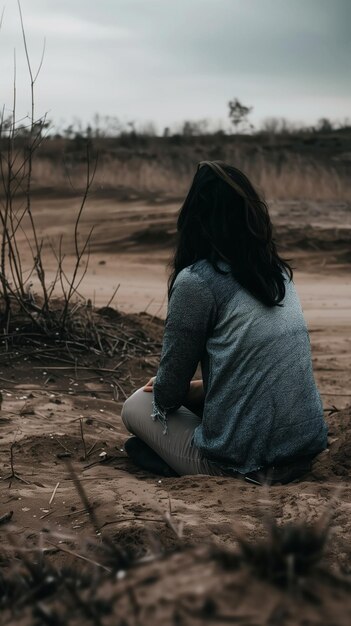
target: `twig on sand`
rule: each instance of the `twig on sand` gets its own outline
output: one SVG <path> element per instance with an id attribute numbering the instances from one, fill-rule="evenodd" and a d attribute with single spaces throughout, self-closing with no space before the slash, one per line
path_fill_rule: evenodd
<path id="1" fill-rule="evenodd" d="M 77 510 L 73 511 L 72 511 L 62 514 L 55 516 L 58 518 L 68 517 L 71 516 L 75 516 L 79 515 L 83 513 L 87 514 L 88 512 L 85 508 Z"/>
<path id="2" fill-rule="evenodd" d="M 72 451 L 63 444 L 57 437 L 53 436 L 53 438 L 62 448 L 66 453 L 71 454 L 72 454 Z"/>
<path id="3" fill-rule="evenodd" d="M 12 384 L 16 381 L 13 380 L 10 380 L 6 378 L 2 377 L 0 377 L 0 381 L 1 381 Z M 1 398 L 0 409 L 1 411 L 2 400 L 3 402 L 3 397 L 1 394 Z"/>
<path id="4" fill-rule="evenodd" d="M 346 393 L 328 392 L 321 392 L 321 395 L 337 396 L 342 397 L 351 397 L 351 393 Z"/>
<path id="5" fill-rule="evenodd" d="M 50 507 L 54 499 L 58 488 L 60 484 L 60 482 L 57 482 L 57 483 L 52 493 L 51 497 L 49 501 L 49 505 Z"/>
<path id="6" fill-rule="evenodd" d="M 41 520 L 44 519 L 49 516 L 53 514 L 53 512 L 55 511 L 51 510 L 45 513 L 41 516 L 40 517 L 39 519 Z"/>
<path id="7" fill-rule="evenodd" d="M 33 387 L 29 387 L 25 386 L 25 389 L 17 384 L 13 387 L 6 387 L 5 391 L 20 391 L 22 390 L 26 392 L 34 391 L 35 392 L 41 392 L 44 390 L 39 386 Z M 112 390 L 105 390 L 99 388 L 99 389 L 79 389 L 79 395 L 86 394 L 106 394 L 111 396 Z M 69 396 L 75 395 L 75 392 L 68 389 L 60 388 L 54 388 L 44 389 L 47 391 L 66 394 Z M 11 414 L 17 415 L 15 412 Z"/>
<path id="8" fill-rule="evenodd" d="M 151 305 L 154 301 L 154 298 L 151 298 L 144 310 L 144 313 L 147 313 L 148 310 Z"/>
<path id="9" fill-rule="evenodd" d="M 80 432 L 84 450 L 84 462 L 87 458 L 87 451 L 85 439 L 84 434 L 83 424 L 83 420 L 80 418 L 79 417 L 80 428 Z"/>
<path id="10" fill-rule="evenodd" d="M 97 366 L 93 367 L 83 366 L 77 366 L 77 370 L 91 371 L 98 372 L 110 373 L 115 374 L 117 370 L 113 369 L 108 369 Z M 46 371 L 47 370 L 62 370 L 71 371 L 74 366 L 73 362 L 71 366 L 45 366 Z M 42 370 L 44 366 L 38 367 L 40 366 L 34 366 L 33 369 L 37 369 Z"/>
<path id="11" fill-rule="evenodd" d="M 331 406 L 325 409 L 324 408 L 324 413 L 325 412 L 329 413 L 329 417 L 330 416 L 336 413 L 339 413 L 342 409 L 337 408 L 335 405 L 331 405 Z"/>
<path id="12" fill-rule="evenodd" d="M 118 381 L 114 380 L 114 385 L 120 389 L 124 397 L 124 399 L 127 399 L 128 397 L 128 393 L 127 395 L 124 389 L 120 383 Z"/>
<path id="13" fill-rule="evenodd" d="M 112 570 L 104 565 L 96 561 L 69 549 L 50 541 L 49 539 L 46 539 L 47 542 L 58 550 L 64 552 L 73 556 L 76 558 L 83 560 L 103 569 L 108 572 L 111 573 Z"/>
<path id="14" fill-rule="evenodd" d="M 30 482 L 24 479 L 15 471 L 14 466 L 14 455 L 13 451 L 16 441 L 13 441 L 10 447 L 10 462 L 11 472 L 9 475 L 2 478 L 3 481 L 9 480 L 9 489 L 11 486 L 13 478 L 25 484 L 29 485 L 31 483 Z"/>
<path id="15" fill-rule="evenodd" d="M 72 465 L 68 459 L 66 462 L 67 467 L 79 496 L 89 516 L 89 520 L 96 533 L 100 533 L 100 525 L 94 510 L 94 508 L 90 502 L 85 490 L 74 469 Z"/>
<path id="16" fill-rule="evenodd" d="M 120 283 L 119 283 L 112 294 L 106 306 L 106 308 L 109 308 L 111 305 L 120 287 Z"/>
<path id="17" fill-rule="evenodd" d="M 86 423 L 90 426 L 91 422 L 95 422 L 98 424 L 102 424 L 106 426 L 111 429 L 118 430 L 120 429 L 109 422 L 104 420 L 99 419 L 101 418 L 96 418 L 92 416 L 89 416 Z M 75 418 L 70 422 L 73 423 L 81 419 L 82 418 Z"/>
<path id="18" fill-rule="evenodd" d="M 107 526 L 111 525 L 125 522 L 130 521 L 145 521 L 150 522 L 167 524 L 168 526 L 168 520 L 160 518 L 151 518 L 140 516 L 134 516 L 132 517 L 122 517 L 118 519 L 110 521 L 104 522 L 100 528 L 104 528 Z"/>
<path id="19" fill-rule="evenodd" d="M 97 444 L 97 442 L 94 442 L 88 451 L 86 457 L 89 457 L 95 449 Z M 101 449 L 100 447 L 99 451 Z"/>
<path id="20" fill-rule="evenodd" d="M 0 516 L 0 525 L 8 522 L 12 519 L 13 513 L 13 511 L 8 511 L 10 512 L 3 514 L 5 515 Z"/>

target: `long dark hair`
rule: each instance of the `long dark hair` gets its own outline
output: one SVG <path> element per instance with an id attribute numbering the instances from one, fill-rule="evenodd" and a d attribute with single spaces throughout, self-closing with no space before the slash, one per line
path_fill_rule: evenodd
<path id="1" fill-rule="evenodd" d="M 266 203 L 260 197 L 246 176 L 239 170 L 220 161 L 207 161 L 200 163 L 187 196 L 180 211 L 177 224 L 178 240 L 172 266 L 172 271 L 169 281 L 169 294 L 179 272 L 199 260 L 207 259 L 219 273 L 224 273 L 217 263 L 224 261 L 229 264 L 232 275 L 244 288 L 264 304 L 271 307 L 280 305 L 285 295 L 285 281 L 286 275 L 292 280 L 293 272 L 288 262 L 279 257 L 272 234 L 272 225 Z"/>

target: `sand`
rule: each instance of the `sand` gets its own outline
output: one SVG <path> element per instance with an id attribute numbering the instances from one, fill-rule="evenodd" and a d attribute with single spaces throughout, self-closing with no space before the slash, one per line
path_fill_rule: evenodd
<path id="1" fill-rule="evenodd" d="M 198 597 L 209 596 L 208 581 L 204 581 L 204 569 L 198 566 L 203 558 L 215 578 L 221 574 L 212 557 L 200 552 L 208 544 L 236 549 L 238 528 L 253 541 L 264 534 L 263 517 L 267 514 L 282 524 L 293 521 L 317 522 L 333 513 L 331 535 L 325 560 L 331 571 L 350 577 L 351 501 L 351 393 L 351 281 L 346 249 L 339 245 L 335 229 L 351 227 L 349 207 L 308 207 L 292 204 L 289 223 L 286 205 L 272 208 L 284 248 L 290 223 L 299 220 L 299 245 L 296 237 L 289 254 L 297 260 L 296 283 L 310 331 L 315 373 L 330 424 L 330 448 L 316 460 L 312 473 L 298 483 L 264 489 L 235 479 L 202 476 L 167 479 L 150 475 L 134 467 L 122 450 L 127 434 L 120 418 L 123 397 L 148 379 L 157 368 L 157 354 L 132 361 L 132 373 L 115 401 L 107 377 L 76 371 L 61 371 L 58 363 L 17 364 L 15 368 L 1 359 L 0 382 L 4 399 L 0 419 L 0 516 L 13 510 L 11 525 L 16 539 L 32 546 L 43 527 L 56 534 L 58 546 L 62 532 L 79 541 L 91 531 L 88 515 L 78 495 L 64 457 L 68 453 L 94 508 L 102 530 L 137 555 L 160 551 L 167 553 L 177 546 L 190 544 L 196 547 L 178 557 L 184 570 L 192 571 L 191 580 L 202 580 Z M 102 199 L 90 202 L 81 230 L 86 232 L 90 225 L 98 221 L 88 274 L 80 291 L 98 306 L 104 305 L 115 287 L 121 284 L 113 305 L 129 313 L 147 312 L 135 324 L 148 325 L 161 340 L 162 324 L 154 325 L 153 316 L 164 317 L 166 309 L 166 266 L 174 233 L 174 217 L 177 205 L 126 203 Z M 235 583 L 244 599 L 240 611 L 221 621 L 210 618 L 205 623 L 280 624 L 347 624 L 346 607 L 338 615 L 331 599 L 326 609 L 305 609 L 309 621 L 302 622 L 296 612 L 279 613 L 278 608 L 288 600 L 277 591 L 269 600 L 263 582 L 250 582 L 250 593 L 242 572 Z M 51 199 L 37 201 L 37 211 L 42 233 L 53 238 L 67 229 L 77 207 L 77 200 Z M 321 251 L 318 232 L 313 248 L 300 244 L 306 224 L 323 223 L 324 231 L 335 235 Z M 165 572 L 159 564 L 144 567 L 159 568 L 152 594 L 153 601 L 172 592 L 172 578 L 162 586 Z M 174 519 L 183 529 L 183 539 L 179 539 L 164 518 L 170 506 Z M 145 624 L 170 618 L 166 610 L 162 613 L 149 611 L 140 622 Z M 51 557 L 55 563 L 74 562 L 75 558 L 59 551 Z M 10 478 L 10 448 L 13 443 L 14 468 L 20 478 Z M 180 567 L 173 555 L 167 563 L 167 574 Z M 201 612 L 188 620 L 168 623 L 201 623 Z M 234 603 L 223 598 L 219 601 L 221 613 Z M 253 599 L 261 598 L 262 611 L 251 610 Z M 72 248 L 67 246 L 67 264 L 72 264 Z M 86 459 L 81 433 L 81 423 L 87 452 L 94 446 Z M 137 589 L 139 573 L 130 573 Z M 183 588 L 177 601 L 180 605 L 186 595 Z M 321 581 L 317 596 L 332 592 L 323 590 Z M 0 537 L 1 546 L 7 545 L 4 533 Z"/>

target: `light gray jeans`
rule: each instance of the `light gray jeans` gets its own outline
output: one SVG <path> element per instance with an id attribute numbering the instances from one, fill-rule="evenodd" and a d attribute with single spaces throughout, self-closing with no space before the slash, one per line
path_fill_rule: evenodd
<path id="1" fill-rule="evenodd" d="M 199 449 L 192 445 L 192 439 L 195 428 L 201 423 L 201 418 L 183 406 L 168 416 L 168 426 L 167 433 L 163 435 L 163 426 L 151 418 L 153 394 L 139 389 L 125 401 L 122 412 L 122 419 L 127 430 L 142 440 L 152 449 L 179 475 L 194 475 L 198 474 L 215 475 L 224 475 L 221 469 L 203 457 Z"/>

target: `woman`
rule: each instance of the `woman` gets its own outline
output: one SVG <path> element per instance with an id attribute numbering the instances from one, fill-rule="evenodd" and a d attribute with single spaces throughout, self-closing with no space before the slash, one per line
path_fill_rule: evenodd
<path id="1" fill-rule="evenodd" d="M 169 286 L 169 302 L 160 365 L 155 378 L 126 401 L 122 414 L 125 426 L 135 436 L 127 441 L 125 449 L 134 462 L 143 467 L 164 475 L 207 474 L 234 474 L 258 482 L 263 478 L 272 482 L 289 482 L 309 469 L 313 457 L 327 447 L 327 432 L 321 400 L 313 376 L 309 338 L 301 307 L 292 279 L 292 269 L 278 254 L 272 236 L 272 226 L 267 207 L 244 174 L 237 169 L 218 161 L 200 163 L 178 218 L 178 239 Z M 192 380 L 200 362 L 203 380 Z"/>

